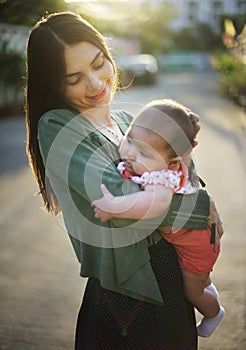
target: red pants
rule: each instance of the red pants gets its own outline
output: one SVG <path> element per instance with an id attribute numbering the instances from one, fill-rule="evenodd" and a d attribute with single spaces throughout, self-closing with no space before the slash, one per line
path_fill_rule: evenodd
<path id="1" fill-rule="evenodd" d="M 168 233 L 162 232 L 162 236 L 170 243 L 175 247 L 178 256 L 179 262 L 181 269 L 192 272 L 200 274 L 212 271 L 213 266 L 218 258 L 220 248 L 216 253 L 214 250 L 214 244 L 210 244 L 210 239 L 211 233 L 210 229 L 202 230 L 191 230 L 183 228 L 176 232 Z"/>

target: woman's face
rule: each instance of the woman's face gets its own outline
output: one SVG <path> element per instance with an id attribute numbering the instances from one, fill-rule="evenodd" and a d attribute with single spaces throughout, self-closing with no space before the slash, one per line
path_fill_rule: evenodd
<path id="1" fill-rule="evenodd" d="M 112 91 L 114 84 L 114 70 L 112 64 L 105 56 L 101 49 L 88 42 L 84 41 L 73 46 L 67 46 L 64 51 L 66 72 L 65 77 L 65 91 L 64 95 L 67 102 L 76 107 L 79 111 L 83 111 L 100 106 L 106 105 L 110 103 L 112 95 Z"/>

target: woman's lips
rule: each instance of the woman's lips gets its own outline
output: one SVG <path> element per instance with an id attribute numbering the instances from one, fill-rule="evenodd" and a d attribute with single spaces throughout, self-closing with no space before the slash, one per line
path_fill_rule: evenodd
<path id="1" fill-rule="evenodd" d="M 88 98 L 95 100 L 99 100 L 105 96 L 107 92 L 106 86 L 98 95 L 91 96 Z"/>

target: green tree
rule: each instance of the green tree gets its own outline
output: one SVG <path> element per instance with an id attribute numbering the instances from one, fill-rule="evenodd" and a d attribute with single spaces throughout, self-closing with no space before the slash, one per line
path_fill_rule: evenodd
<path id="1" fill-rule="evenodd" d="M 187 50 L 208 52 L 224 48 L 223 47 L 221 36 L 214 32 L 209 25 L 204 23 L 200 23 L 195 27 L 191 27 L 185 28 L 177 32 L 173 32 L 172 37 L 172 43 L 171 48 L 177 50 Z"/>
<path id="2" fill-rule="evenodd" d="M 246 13 L 238 15 L 235 15 L 227 14 L 220 17 L 221 23 L 221 30 L 222 34 L 225 30 L 225 26 L 224 28 L 225 22 L 226 18 L 227 19 L 231 20 L 234 26 L 236 32 L 235 34 L 236 36 L 240 34 L 243 28 L 246 23 Z"/>
<path id="3" fill-rule="evenodd" d="M 220 78 L 224 91 L 234 98 L 237 102 L 241 103 L 242 100 L 245 108 L 246 107 L 245 103 L 246 89 L 246 68 L 245 64 L 236 58 L 226 53 L 221 54 L 217 54 L 215 58 L 217 68 L 220 74 Z"/>
<path id="4" fill-rule="evenodd" d="M 1 99 L 0 103 L 1 107 L 4 106 L 8 106 L 8 109 L 21 103 L 19 96 L 21 91 L 23 91 L 24 81 L 23 77 L 25 73 L 25 57 L 19 53 L 14 51 L 7 50 L 7 44 L 5 41 L 0 49 L 0 57 L 1 77 L 0 81 L 1 93 Z M 4 113 L 10 113 L 6 109 Z"/>
<path id="5" fill-rule="evenodd" d="M 50 13 L 58 11 L 62 11 L 67 9 L 67 3 L 63 0 L 0 0 L 0 21 L 10 23 L 23 25 L 30 26 L 34 24 L 38 19 L 45 15 L 46 12 Z"/>
<path id="6" fill-rule="evenodd" d="M 116 36 L 128 39 L 128 38 L 133 36 L 139 39 L 141 47 L 143 53 L 148 53 L 157 54 L 165 49 L 169 36 L 169 32 L 168 25 L 171 19 L 175 17 L 174 7 L 171 5 L 167 5 L 149 6 L 145 4 L 142 6 L 133 6 L 133 2 L 114 2 L 105 0 L 100 3 L 104 8 L 102 12 L 91 11 L 90 6 L 87 2 L 78 3 L 77 11 L 98 29 L 103 33 L 111 33 Z"/>
<path id="7" fill-rule="evenodd" d="M 170 21 L 175 17 L 174 13 L 174 9 L 172 5 L 163 4 L 165 5 L 158 5 L 160 6 L 150 7 L 142 6 L 131 18 L 130 28 L 136 33 L 139 39 L 142 48 L 142 52 L 145 53 L 158 54 L 164 51 L 166 47 L 169 40 L 170 34 L 170 30 L 168 26 Z"/>

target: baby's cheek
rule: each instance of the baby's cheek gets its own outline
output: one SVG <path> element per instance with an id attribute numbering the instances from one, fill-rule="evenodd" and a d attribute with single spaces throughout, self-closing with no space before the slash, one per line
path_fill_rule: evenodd
<path id="1" fill-rule="evenodd" d="M 141 174 L 145 172 L 148 171 L 148 169 L 144 163 L 140 161 L 135 161 L 135 172 L 139 175 L 143 175 Z"/>

